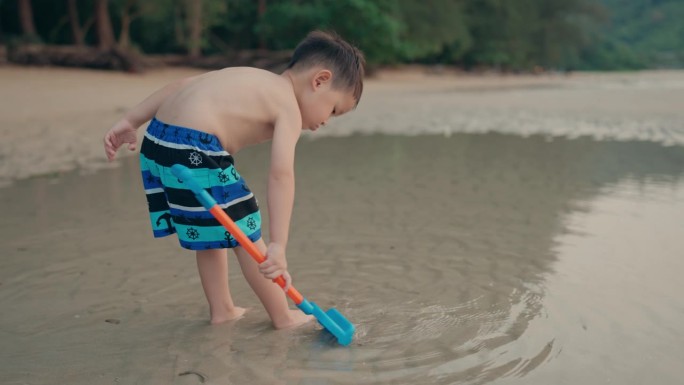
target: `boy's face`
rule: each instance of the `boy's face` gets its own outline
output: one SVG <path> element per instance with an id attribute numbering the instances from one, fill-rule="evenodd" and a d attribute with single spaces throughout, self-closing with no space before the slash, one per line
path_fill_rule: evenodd
<path id="1" fill-rule="evenodd" d="M 338 89 L 332 87 L 332 77 L 330 71 L 322 70 L 317 73 L 311 84 L 310 92 L 307 92 L 300 107 L 302 118 L 302 122 L 303 128 L 315 131 L 327 123 L 330 118 L 334 116 L 339 116 L 349 111 L 355 107 L 356 102 L 352 92 L 344 90 Z"/>

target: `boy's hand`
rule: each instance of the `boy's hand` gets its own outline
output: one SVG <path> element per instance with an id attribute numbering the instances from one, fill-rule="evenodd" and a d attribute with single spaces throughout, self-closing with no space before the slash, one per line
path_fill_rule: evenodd
<path id="1" fill-rule="evenodd" d="M 104 147 L 108 160 L 112 161 L 115 157 L 117 151 L 123 144 L 128 144 L 128 149 L 132 151 L 136 149 L 137 138 L 136 133 L 137 129 L 126 119 L 122 119 L 113 126 L 104 136 Z"/>
<path id="2" fill-rule="evenodd" d="M 291 277 L 287 270 L 287 263 L 285 254 L 285 250 L 280 244 L 274 243 L 270 243 L 266 253 L 266 259 L 263 263 L 259 264 L 259 270 L 265 277 L 265 278 L 273 280 L 282 275 L 287 285 L 283 288 L 286 292 L 291 285 Z"/>

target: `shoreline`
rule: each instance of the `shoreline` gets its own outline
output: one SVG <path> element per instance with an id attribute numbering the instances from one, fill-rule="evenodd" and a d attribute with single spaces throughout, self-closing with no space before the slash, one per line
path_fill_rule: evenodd
<path id="1" fill-rule="evenodd" d="M 684 134 L 678 127 L 684 115 L 676 101 L 684 99 L 684 71 L 651 71 L 607 73 L 535 74 L 464 73 L 447 69 L 439 73 L 428 71 L 422 66 L 382 69 L 366 81 L 366 89 L 357 110 L 331 122 L 328 129 L 306 137 L 348 136 L 354 134 L 376 134 L 403 135 L 499 132 L 520 135 L 580 136 L 589 135 L 599 139 L 638 140 L 656 141 L 668 145 L 684 145 Z M 4 65 L 0 67 L 0 95 L 5 102 L 0 106 L 0 133 L 4 137 L 0 147 L 0 186 L 34 176 L 57 174 L 76 169 L 83 173 L 117 167 L 117 163 L 108 164 L 102 152 L 101 136 L 125 111 L 165 84 L 175 79 L 203 72 L 198 69 L 177 67 L 157 69 L 140 74 L 87 69 Z M 133 155 L 124 150 L 118 154 L 122 157 Z"/>

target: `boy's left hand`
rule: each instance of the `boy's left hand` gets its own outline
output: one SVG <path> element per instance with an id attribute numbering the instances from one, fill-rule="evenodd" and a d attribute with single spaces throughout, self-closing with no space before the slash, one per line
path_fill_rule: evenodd
<path id="1" fill-rule="evenodd" d="M 265 277 L 265 278 L 273 280 L 282 275 L 287 285 L 283 288 L 286 292 L 291 285 L 292 280 L 287 268 L 287 263 L 285 254 L 285 250 L 280 244 L 274 243 L 269 243 L 266 255 L 266 259 L 263 263 L 259 264 L 259 270 Z"/>
<path id="2" fill-rule="evenodd" d="M 128 150 L 135 151 L 137 139 L 136 133 L 137 129 L 128 120 L 122 119 L 115 124 L 105 135 L 103 140 L 105 152 L 109 161 L 111 161 L 115 158 L 117 150 L 124 144 L 128 144 Z"/>

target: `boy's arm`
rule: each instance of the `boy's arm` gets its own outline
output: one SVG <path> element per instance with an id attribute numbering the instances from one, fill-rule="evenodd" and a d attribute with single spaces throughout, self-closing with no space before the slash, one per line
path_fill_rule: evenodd
<path id="1" fill-rule="evenodd" d="M 104 141 L 105 151 L 107 156 L 110 161 L 114 159 L 116 152 L 122 145 L 127 144 L 130 150 L 135 150 L 135 145 L 137 140 L 136 131 L 143 123 L 152 119 L 163 102 L 167 97 L 201 75 L 197 75 L 175 81 L 156 91 L 136 106 L 131 109 L 105 134 Z"/>
<path id="2" fill-rule="evenodd" d="M 259 265 L 260 271 L 267 279 L 274 279 L 282 275 L 286 282 L 285 291 L 289 288 L 291 281 L 290 275 L 287 271 L 287 262 L 285 254 L 289 233 L 289 229 L 293 206 L 295 186 L 294 173 L 294 158 L 296 144 L 301 133 L 301 118 L 297 111 L 287 114 L 276 121 L 272 143 L 270 167 L 268 185 L 268 200 L 270 239 L 266 256 L 266 261 Z"/>
<path id="3" fill-rule="evenodd" d="M 301 117 L 297 116 L 286 116 L 279 119 L 275 124 L 272 144 L 268 188 L 268 201 L 270 224 L 270 242 L 280 244 L 284 249 L 287 245 L 290 221 L 293 207 L 295 186 L 294 171 L 295 147 L 301 133 Z"/>

